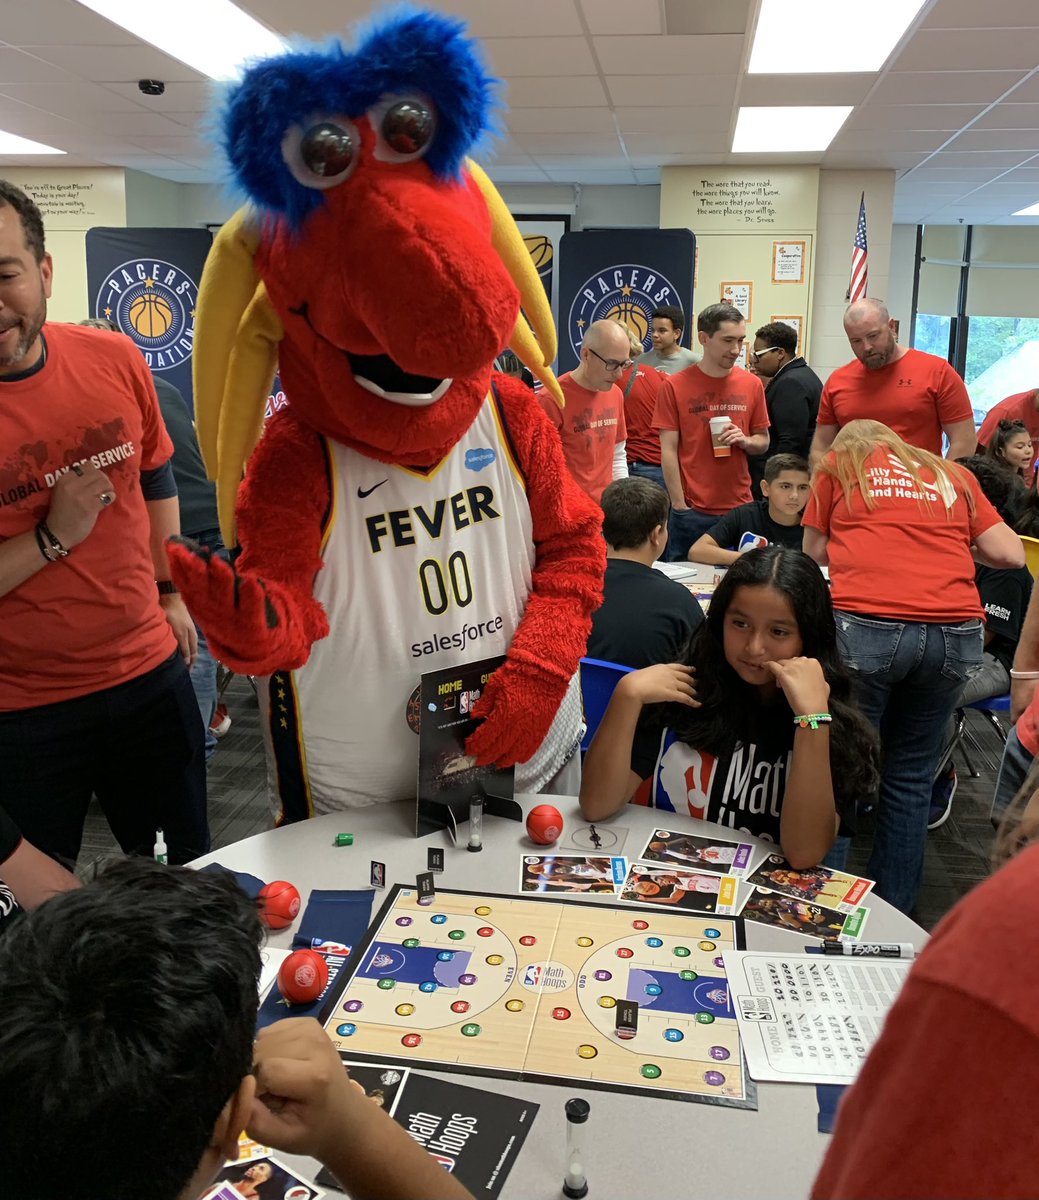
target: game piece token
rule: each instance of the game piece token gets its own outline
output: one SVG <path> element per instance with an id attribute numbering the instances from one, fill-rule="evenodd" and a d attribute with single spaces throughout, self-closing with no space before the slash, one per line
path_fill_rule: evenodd
<path id="1" fill-rule="evenodd" d="M 370 867 L 370 883 L 373 888 L 384 888 L 386 880 L 385 864 L 376 860 L 371 860 Z"/>
<path id="2" fill-rule="evenodd" d="M 637 1033 L 639 1006 L 637 1002 L 627 999 L 620 999 L 617 1004 L 616 1011 L 616 1031 L 617 1037 L 623 1040 L 629 1040 L 635 1037 Z"/>
<path id="3" fill-rule="evenodd" d="M 435 887 L 433 873 L 429 871 L 418 874 L 417 879 L 418 902 L 421 904 L 431 904 L 435 897 Z"/>
<path id="4" fill-rule="evenodd" d="M 259 916 L 265 925 L 272 929 L 283 929 L 290 925 L 300 911 L 301 899 L 298 890 L 289 881 L 273 881 L 262 888 L 258 895 Z"/>
<path id="5" fill-rule="evenodd" d="M 587 1195 L 589 1189 L 583 1166 L 584 1157 L 582 1147 L 585 1131 L 581 1127 L 587 1122 L 590 1112 L 590 1104 L 579 1097 L 566 1101 L 565 1110 L 567 1121 L 567 1164 L 562 1188 L 563 1194 L 572 1200 L 578 1200 Z"/>
<path id="6" fill-rule="evenodd" d="M 435 872 L 442 872 L 444 869 L 444 849 L 432 847 L 427 850 L 427 870 Z"/>
<path id="7" fill-rule="evenodd" d="M 334 843 L 335 846 L 339 847 L 352 845 L 354 841 L 354 835 L 351 833 L 340 833 L 335 836 Z"/>
<path id="8" fill-rule="evenodd" d="M 289 954 L 279 968 L 278 983 L 282 996 L 291 1004 L 295 1003 L 302 1004 L 311 1003 L 321 995 L 328 983 L 329 971 L 325 957 L 316 951 L 309 949 L 300 949 Z"/>
<path id="9" fill-rule="evenodd" d="M 526 819 L 526 826 L 527 832 L 532 841 L 540 845 L 553 845 L 559 838 L 563 830 L 563 818 L 558 809 L 551 805 L 541 804 L 531 810 Z"/>

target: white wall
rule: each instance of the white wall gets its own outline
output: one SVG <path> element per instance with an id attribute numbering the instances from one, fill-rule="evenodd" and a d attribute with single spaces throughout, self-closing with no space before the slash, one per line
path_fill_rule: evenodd
<path id="1" fill-rule="evenodd" d="M 879 296 L 886 301 L 891 315 L 900 322 L 899 340 L 904 344 L 909 345 L 909 330 L 912 311 L 912 296 L 916 265 L 916 247 L 917 227 L 913 225 L 895 225 L 892 230 L 890 270 L 887 294 Z"/>
<path id="2" fill-rule="evenodd" d="M 843 317 L 850 274 L 852 244 L 857 222 L 861 192 L 865 191 L 869 257 L 868 293 L 887 300 L 889 289 L 895 173 L 887 170 L 822 170 L 820 176 L 811 344 L 811 365 L 824 380 L 837 367 L 849 361 L 852 356 L 843 329 Z"/>

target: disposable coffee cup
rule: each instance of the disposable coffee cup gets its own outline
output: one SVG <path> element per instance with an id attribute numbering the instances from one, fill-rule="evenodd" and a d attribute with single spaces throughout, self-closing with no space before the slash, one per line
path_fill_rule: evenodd
<path id="1" fill-rule="evenodd" d="M 723 416 L 710 417 L 709 423 L 711 432 L 713 453 L 715 457 L 719 458 L 731 456 L 731 447 L 723 442 L 721 438 L 722 433 L 731 423 L 730 418 Z"/>

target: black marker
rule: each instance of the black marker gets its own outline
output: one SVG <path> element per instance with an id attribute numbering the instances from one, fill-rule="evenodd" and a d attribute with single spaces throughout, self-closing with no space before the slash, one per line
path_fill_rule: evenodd
<path id="1" fill-rule="evenodd" d="M 910 959 L 915 957 L 915 947 L 908 943 L 881 943 L 823 942 L 822 951 L 824 955 L 875 957 Z"/>
<path id="2" fill-rule="evenodd" d="M 567 1101 L 565 1105 L 565 1112 L 567 1120 L 567 1163 L 562 1190 L 564 1195 L 572 1200 L 578 1200 L 587 1195 L 589 1189 L 583 1166 L 583 1155 L 582 1151 L 583 1131 L 579 1127 L 587 1122 L 590 1112 L 590 1105 L 585 1099 L 575 1098 Z"/>

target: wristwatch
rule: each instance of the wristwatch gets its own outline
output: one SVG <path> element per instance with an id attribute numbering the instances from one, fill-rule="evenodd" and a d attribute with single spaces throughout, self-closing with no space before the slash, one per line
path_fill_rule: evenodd
<path id="1" fill-rule="evenodd" d="M 157 580 L 156 585 L 159 596 L 178 594 L 179 590 L 176 585 L 172 580 Z"/>

